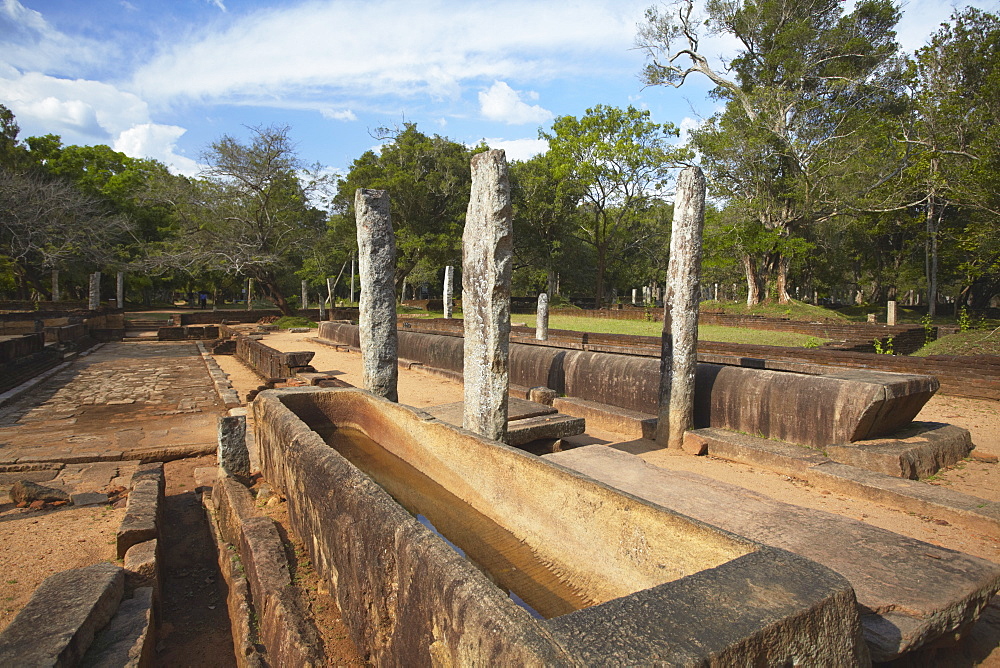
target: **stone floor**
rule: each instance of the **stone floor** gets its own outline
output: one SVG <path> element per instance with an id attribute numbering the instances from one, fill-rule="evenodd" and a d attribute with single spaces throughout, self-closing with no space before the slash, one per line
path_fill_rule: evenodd
<path id="1" fill-rule="evenodd" d="M 44 462 L 75 463 L 128 460 L 159 461 L 213 452 L 216 446 L 216 418 L 225 412 L 196 345 L 188 342 L 107 343 L 95 352 L 80 359 L 33 388 L 16 401 L 0 409 L 0 466 L 29 465 Z"/>

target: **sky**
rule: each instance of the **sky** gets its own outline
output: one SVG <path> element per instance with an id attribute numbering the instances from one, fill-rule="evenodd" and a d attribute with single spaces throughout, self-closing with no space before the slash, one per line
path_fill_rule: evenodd
<path id="1" fill-rule="evenodd" d="M 683 88 L 643 87 L 639 77 L 645 55 L 634 47 L 636 29 L 652 0 L 463 0 L 311 0 L 283 3 L 249 0 L 0 0 L 0 101 L 14 112 L 23 138 L 50 133 L 60 135 L 64 144 L 106 144 L 133 157 L 151 157 L 164 162 L 176 173 L 198 174 L 205 149 L 226 134 L 246 142 L 252 127 L 287 126 L 302 160 L 343 174 L 366 150 L 377 149 L 376 128 L 416 123 L 419 130 L 471 145 L 485 139 L 491 147 L 506 149 L 508 159 L 525 159 L 547 148 L 537 135 L 559 115 L 580 116 L 597 104 L 648 109 L 654 121 L 691 129 L 716 110 L 704 77 L 691 76 Z M 933 0 L 909 0 L 897 30 L 900 43 L 908 52 L 917 49 L 957 5 Z M 734 53 L 734 41 L 715 36 L 702 42 L 702 51 L 722 59 Z M 1000 0 L 974 0 L 971 5 L 1000 12 Z"/>

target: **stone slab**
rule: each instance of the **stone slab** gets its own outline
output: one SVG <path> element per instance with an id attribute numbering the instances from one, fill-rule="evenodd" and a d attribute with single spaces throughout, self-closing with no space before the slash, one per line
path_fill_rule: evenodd
<path id="1" fill-rule="evenodd" d="M 826 455 L 833 461 L 893 476 L 915 480 L 931 476 L 941 469 L 955 464 L 969 456 L 974 447 L 970 432 L 964 428 L 942 423 L 914 422 L 887 438 L 859 441 L 852 443 L 831 445 L 824 448 Z"/>
<path id="2" fill-rule="evenodd" d="M 0 666 L 72 666 L 78 664 L 90 646 L 97 631 L 113 618 L 123 594 L 125 578 L 123 569 L 105 562 L 96 565 L 65 571 L 46 578 L 34 593 L 28 603 L 0 635 Z"/>
<path id="3" fill-rule="evenodd" d="M 661 470 L 630 454 L 605 446 L 593 445 L 544 456 L 546 460 L 557 463 L 662 506 L 751 539 L 789 551 L 822 564 L 843 575 L 855 589 L 867 640 L 874 661 L 885 661 L 971 625 L 987 602 L 1000 588 L 1000 565 L 916 540 L 837 515 L 786 504 L 754 492 L 693 473 Z"/>
<path id="4" fill-rule="evenodd" d="M 73 506 L 90 506 L 107 504 L 109 500 L 107 494 L 96 492 L 82 492 L 71 494 L 71 501 Z"/>
<path id="5" fill-rule="evenodd" d="M 508 422 L 532 417 L 555 414 L 557 410 L 552 406 L 514 397 L 508 397 Z M 461 427 L 464 413 L 464 402 L 460 401 L 447 404 L 438 405 L 423 409 L 430 414 L 443 421 Z"/>
<path id="6" fill-rule="evenodd" d="M 82 663 L 86 668 L 142 668 L 153 665 L 153 657 L 155 652 L 154 603 L 153 589 L 149 587 L 140 587 L 134 591 L 132 598 L 122 601 L 114 617 L 97 635 Z"/>
<path id="7" fill-rule="evenodd" d="M 555 397 L 552 405 L 561 413 L 584 418 L 590 427 L 615 432 L 631 438 L 654 438 L 657 419 L 655 415 L 639 412 L 582 399 L 567 397 Z"/>
<path id="8" fill-rule="evenodd" d="M 508 421 L 508 444 L 514 446 L 519 446 L 541 439 L 548 439 L 553 440 L 583 434 L 587 428 L 583 418 L 557 414 L 551 414 Z"/>
<path id="9" fill-rule="evenodd" d="M 116 539 L 117 553 L 118 558 L 124 558 L 127 552 L 132 546 L 158 537 L 160 492 L 158 484 L 152 480 L 142 480 L 134 485 L 129 494 L 125 515 L 118 530 Z"/>

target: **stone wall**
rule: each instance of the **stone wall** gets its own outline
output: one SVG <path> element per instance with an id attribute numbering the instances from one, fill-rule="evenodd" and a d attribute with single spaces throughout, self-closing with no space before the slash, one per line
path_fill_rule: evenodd
<path id="1" fill-rule="evenodd" d="M 816 447 L 886 436 L 911 421 L 939 386 L 934 377 L 859 371 L 811 375 L 716 364 L 699 363 L 696 377 L 695 427 L 719 427 Z M 655 358 L 512 342 L 510 353 L 510 383 L 524 387 L 547 386 L 562 395 L 601 403 L 655 416 L 659 386 L 659 360 Z M 399 331 L 399 357 L 460 374 L 463 366 L 463 345 L 460 337 L 405 331 Z M 356 327 L 347 324 L 321 323 L 319 337 L 342 343 L 351 343 Z"/>
<path id="2" fill-rule="evenodd" d="M 237 335 L 235 356 L 265 379 L 285 379 L 293 377 L 297 371 L 315 371 L 308 365 L 315 353 L 311 351 L 291 352 L 281 352 L 245 335 Z"/>
<path id="3" fill-rule="evenodd" d="M 360 650 L 376 665 L 707 665 L 712 661 L 735 665 L 865 665 L 867 660 L 853 591 L 842 577 L 812 562 L 737 537 L 621 493 L 542 460 L 431 419 L 423 413 L 356 390 L 317 391 L 296 389 L 262 392 L 251 407 L 263 474 L 288 500 L 290 522 L 307 547 L 318 575 L 333 582 L 342 616 Z M 584 588 L 626 586 L 626 594 L 547 620 L 533 619 L 487 577 L 392 499 L 384 489 L 338 454 L 306 422 L 324 422 L 358 428 L 397 456 L 416 465 L 434 481 L 540 552 L 540 558 L 570 582 Z"/>
<path id="4" fill-rule="evenodd" d="M 196 310 L 173 315 L 174 325 L 220 324 L 224 322 L 233 323 L 255 323 L 266 317 L 280 317 L 281 313 L 276 310 L 254 309 L 256 310 Z M 326 317 L 330 320 L 357 320 L 358 314 L 358 308 L 335 308 L 326 310 Z M 294 311 L 294 315 L 307 318 L 314 321 L 320 321 L 320 315 L 318 309 L 302 309 Z"/>

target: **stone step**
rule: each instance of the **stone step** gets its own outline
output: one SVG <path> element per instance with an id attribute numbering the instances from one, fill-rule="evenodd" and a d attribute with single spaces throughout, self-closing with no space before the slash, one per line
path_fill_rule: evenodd
<path id="1" fill-rule="evenodd" d="M 916 648 L 970 628 L 990 599 L 1000 588 L 1000 565 L 965 554 L 912 539 L 845 517 L 780 502 L 752 491 L 689 472 L 669 471 L 650 465 L 638 457 L 606 446 L 593 445 L 543 456 L 546 460 L 570 468 L 621 490 L 706 523 L 774 547 L 784 549 L 827 566 L 845 577 L 856 591 L 865 637 L 874 661 L 888 661 Z"/>

